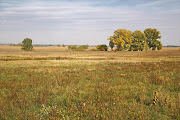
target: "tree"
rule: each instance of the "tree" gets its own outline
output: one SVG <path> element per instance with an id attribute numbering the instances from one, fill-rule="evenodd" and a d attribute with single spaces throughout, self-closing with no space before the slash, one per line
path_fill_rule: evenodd
<path id="1" fill-rule="evenodd" d="M 114 43 L 112 40 L 110 40 L 109 45 L 111 47 L 111 51 L 113 51 Z"/>
<path id="2" fill-rule="evenodd" d="M 117 49 L 120 50 L 126 49 L 125 50 L 130 48 L 130 44 L 132 43 L 133 38 L 131 34 L 131 31 L 130 30 L 122 29 L 118 29 L 114 31 L 114 35 L 109 37 L 108 41 L 109 40 L 112 40 L 115 45 L 117 45 Z"/>
<path id="3" fill-rule="evenodd" d="M 157 48 L 159 51 L 162 47 L 162 46 L 161 42 L 157 39 L 159 39 L 161 38 L 160 34 L 162 34 L 156 29 L 148 28 L 144 30 L 144 33 L 146 37 L 146 42 L 150 50 L 152 47 L 152 50 L 155 50 Z"/>
<path id="4" fill-rule="evenodd" d="M 132 33 L 133 39 L 132 43 L 131 44 L 130 50 L 133 51 L 142 51 L 144 49 L 145 41 L 145 34 L 143 32 L 136 30 L 138 31 L 136 31 Z"/>
<path id="5" fill-rule="evenodd" d="M 32 41 L 30 38 L 25 38 L 22 42 L 22 48 L 21 49 L 26 51 L 30 51 L 33 50 Z"/>

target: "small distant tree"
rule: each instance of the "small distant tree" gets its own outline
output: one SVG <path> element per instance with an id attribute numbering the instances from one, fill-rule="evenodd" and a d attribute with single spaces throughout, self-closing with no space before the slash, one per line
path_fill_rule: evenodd
<path id="1" fill-rule="evenodd" d="M 25 38 L 22 42 L 22 48 L 21 49 L 26 51 L 30 51 L 33 50 L 32 41 L 30 38 Z"/>
<path id="2" fill-rule="evenodd" d="M 65 47 L 64 43 L 62 46 L 63 47 Z"/>

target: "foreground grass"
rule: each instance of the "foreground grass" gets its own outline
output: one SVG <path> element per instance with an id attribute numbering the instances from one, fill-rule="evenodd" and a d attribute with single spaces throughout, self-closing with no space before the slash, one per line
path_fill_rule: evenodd
<path id="1" fill-rule="evenodd" d="M 29 67 L 26 62 L 21 61 L 21 64 L 17 65 L 10 63 L 10 66 L 0 68 L 0 119 L 177 119 L 180 117 L 179 100 L 178 95 L 180 91 L 179 84 L 180 75 L 179 62 L 177 61 L 172 62 L 163 61 L 165 62 L 131 63 L 114 63 L 110 62 L 83 64 L 79 64 L 71 62 L 64 64 L 64 62 L 48 61 L 33 61 L 37 63 L 33 66 L 29 65 Z M 152 105 L 155 91 L 158 91 L 158 99 L 156 105 Z"/>
<path id="2" fill-rule="evenodd" d="M 125 51 L 121 52 L 94 52 L 86 51 L 82 52 L 68 51 L 62 51 L 57 48 L 53 48 L 49 49 L 45 48 L 40 48 L 31 52 L 23 52 L 16 48 L 11 49 L 4 47 L 0 48 L 3 51 L 0 51 L 0 120 L 7 119 L 82 119 L 151 119 L 178 119 L 180 116 L 180 105 L 179 100 L 180 86 L 180 53 L 177 49 L 157 51 L 129 52 Z M 60 61 L 55 59 L 60 56 Z M 155 96 L 155 91 L 159 95 Z M 153 101 L 156 96 L 157 100 Z"/>

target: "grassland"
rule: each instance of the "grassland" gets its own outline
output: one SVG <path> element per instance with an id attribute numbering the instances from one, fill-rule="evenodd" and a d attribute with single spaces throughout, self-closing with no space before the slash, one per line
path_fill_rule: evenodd
<path id="1" fill-rule="evenodd" d="M 104 119 L 155 119 L 176 119 L 180 118 L 180 48 L 164 48 L 160 51 L 140 51 L 135 52 L 125 51 L 119 52 L 85 51 L 68 51 L 66 47 L 35 47 L 34 51 L 28 52 L 21 51 L 19 47 L 0 46 L 0 119 L 83 119 Z M 154 97 L 158 100 L 153 101 Z M 156 91 L 158 95 L 154 95 Z"/>

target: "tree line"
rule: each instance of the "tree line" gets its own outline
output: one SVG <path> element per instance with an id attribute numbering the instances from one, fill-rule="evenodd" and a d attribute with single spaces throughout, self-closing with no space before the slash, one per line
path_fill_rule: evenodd
<path id="1" fill-rule="evenodd" d="M 161 40 L 160 42 L 159 39 L 161 38 L 160 33 L 157 29 L 148 28 L 144 30 L 144 32 L 137 30 L 133 32 L 132 32 L 129 30 L 123 29 L 119 29 L 115 30 L 113 36 L 111 36 L 108 38 L 109 42 L 109 47 L 110 45 L 112 52 L 113 50 L 113 48 L 116 44 L 117 48 L 117 51 L 127 50 L 132 51 L 141 51 L 150 49 L 155 50 L 161 50 L 162 48 Z M 25 38 L 22 42 L 21 47 L 22 45 L 22 50 L 28 51 L 33 50 L 32 41 L 30 38 Z M 68 49 L 78 49 L 76 50 L 88 49 L 89 46 L 87 45 L 80 45 L 82 46 L 72 45 L 74 46 L 69 46 Z M 103 51 L 107 51 L 108 49 L 107 45 L 98 45 L 96 46 L 97 50 Z"/>
<path id="2" fill-rule="evenodd" d="M 118 52 L 119 51 L 123 50 L 136 51 L 141 51 L 150 49 L 155 50 L 161 50 L 162 46 L 161 41 L 158 40 L 161 38 L 160 33 L 157 29 L 148 28 L 144 30 L 144 32 L 137 30 L 135 32 L 131 32 L 130 30 L 123 29 L 119 29 L 115 30 L 113 36 L 111 36 L 107 39 L 110 40 L 109 45 L 111 48 L 112 51 L 113 49 L 113 48 L 116 44 Z"/>

